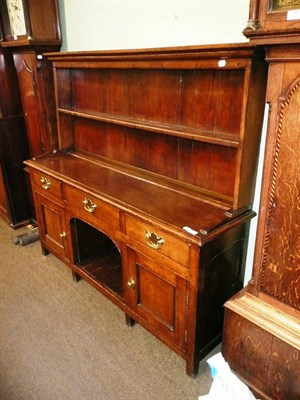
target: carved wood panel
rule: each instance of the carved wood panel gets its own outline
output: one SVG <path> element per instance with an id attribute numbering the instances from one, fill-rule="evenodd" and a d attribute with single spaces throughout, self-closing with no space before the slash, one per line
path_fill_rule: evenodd
<path id="1" fill-rule="evenodd" d="M 300 160 L 300 79 L 290 87 L 286 97 L 281 102 L 272 178 L 270 191 L 268 215 L 263 253 L 263 262 L 260 279 L 260 289 L 281 301 L 300 310 L 300 293 L 299 289 L 300 281 Z"/>

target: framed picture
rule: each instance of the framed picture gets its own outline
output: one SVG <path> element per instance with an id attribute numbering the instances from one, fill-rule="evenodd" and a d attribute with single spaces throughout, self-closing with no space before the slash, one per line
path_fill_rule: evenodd
<path id="1" fill-rule="evenodd" d="M 274 11 L 287 10 L 300 8 L 300 0 L 273 0 L 271 1 L 270 2 L 270 10 Z"/>

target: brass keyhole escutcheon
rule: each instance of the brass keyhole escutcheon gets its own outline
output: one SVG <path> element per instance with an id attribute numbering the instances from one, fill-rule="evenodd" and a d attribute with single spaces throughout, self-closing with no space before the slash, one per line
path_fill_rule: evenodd
<path id="1" fill-rule="evenodd" d="M 145 235 L 148 240 L 147 243 L 150 247 L 156 250 L 160 248 L 164 243 L 165 242 L 163 238 L 162 237 L 158 237 L 155 232 L 150 232 L 147 230 L 146 229 Z"/>
<path id="2" fill-rule="evenodd" d="M 49 189 L 51 185 L 51 181 L 47 178 L 42 176 L 40 179 L 42 188 L 45 188 L 43 189 L 47 190 Z"/>
<path id="3" fill-rule="evenodd" d="M 86 198 L 85 197 L 83 201 L 84 207 L 84 209 L 90 213 L 93 213 L 97 207 L 97 205 L 90 199 Z"/>

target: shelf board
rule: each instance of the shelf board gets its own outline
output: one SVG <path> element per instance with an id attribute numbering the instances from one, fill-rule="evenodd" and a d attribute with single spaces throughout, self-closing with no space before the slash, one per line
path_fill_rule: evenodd
<path id="1" fill-rule="evenodd" d="M 86 274 L 101 285 L 103 285 L 115 293 L 122 298 L 122 270 L 120 256 L 117 250 L 109 253 L 104 256 L 94 257 L 92 259 L 86 260 L 77 264 L 76 263 L 76 267 L 82 270 Z"/>
<path id="2" fill-rule="evenodd" d="M 185 126 L 164 124 L 156 122 L 110 114 L 103 113 L 99 114 L 93 114 L 60 108 L 57 109 L 59 113 L 76 117 L 97 121 L 109 123 L 132 128 L 144 130 L 177 137 L 187 139 L 234 148 L 238 148 L 239 144 L 237 137 L 233 134 L 204 130 Z"/>

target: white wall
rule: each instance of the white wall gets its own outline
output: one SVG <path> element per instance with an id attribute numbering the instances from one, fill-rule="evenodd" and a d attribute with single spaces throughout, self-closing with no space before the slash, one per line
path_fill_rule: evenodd
<path id="1" fill-rule="evenodd" d="M 243 42 L 247 41 L 242 32 L 247 23 L 249 8 L 249 0 L 196 0 L 192 1 L 184 0 L 138 0 L 134 1 L 122 0 L 59 0 L 63 40 L 63 51 L 120 49 L 158 47 L 238 42 Z M 245 283 L 251 278 L 257 220 L 257 216 L 251 223 L 249 245 L 247 257 Z M 258 210 L 259 202 L 263 154 L 261 150 L 254 210 Z"/>
<path id="2" fill-rule="evenodd" d="M 59 0 L 63 28 L 64 44 L 62 50 L 88 50 L 134 48 L 174 46 L 216 43 L 243 42 L 247 40 L 242 34 L 248 18 L 249 0 L 196 0 L 192 1 L 150 0 L 133 1 L 123 0 Z"/>

